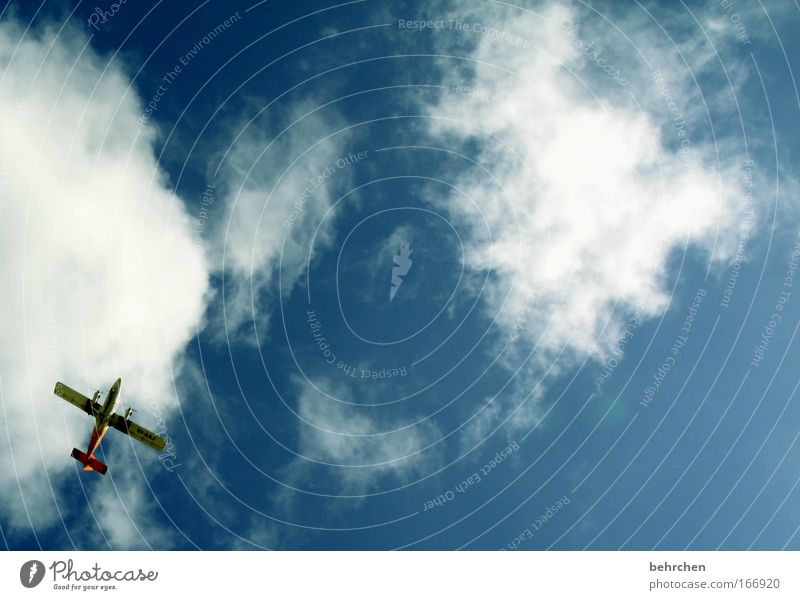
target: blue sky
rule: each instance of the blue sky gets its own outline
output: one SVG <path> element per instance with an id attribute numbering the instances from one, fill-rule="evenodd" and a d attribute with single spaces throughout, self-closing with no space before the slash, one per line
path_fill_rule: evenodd
<path id="1" fill-rule="evenodd" d="M 2 540 L 9 549 L 800 549 L 798 357 L 800 232 L 796 209 L 799 98 L 796 85 L 798 7 L 791 3 L 518 3 L 270 2 L 206 2 L 189 12 L 184 6 L 53 2 L 5 5 L 0 22 L 0 101 L 5 124 L 0 159 L 0 272 L 10 292 L 1 330 Z M 170 437 L 169 451 L 160 456 L 113 433 L 102 444 L 108 476 L 81 472 L 68 453 L 88 440 L 90 423 L 51 394 L 55 379 L 87 393 L 122 376 L 123 404 L 137 407 L 137 421 Z"/>

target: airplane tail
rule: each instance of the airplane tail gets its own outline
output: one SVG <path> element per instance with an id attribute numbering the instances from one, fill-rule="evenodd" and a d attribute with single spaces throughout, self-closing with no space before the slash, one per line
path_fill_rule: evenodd
<path id="1" fill-rule="evenodd" d="M 104 475 L 107 471 L 107 465 L 92 457 L 87 456 L 86 454 L 74 447 L 71 456 L 83 464 L 86 471 L 96 471 Z"/>

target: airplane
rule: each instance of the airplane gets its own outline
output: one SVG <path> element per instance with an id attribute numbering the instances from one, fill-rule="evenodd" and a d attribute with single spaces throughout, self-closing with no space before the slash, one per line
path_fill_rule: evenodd
<path id="1" fill-rule="evenodd" d="M 95 418 L 95 423 L 86 454 L 75 447 L 70 455 L 83 464 L 83 471 L 96 471 L 103 475 L 107 472 L 107 465 L 96 459 L 94 454 L 107 430 L 111 427 L 131 437 L 160 452 L 166 445 L 165 439 L 129 420 L 134 411 L 130 408 L 126 409 L 124 416 L 114 412 L 118 403 L 122 378 L 118 378 L 109 391 L 103 404 L 99 404 L 100 390 L 96 391 L 92 400 L 60 382 L 55 383 L 54 394 L 62 398 Z"/>

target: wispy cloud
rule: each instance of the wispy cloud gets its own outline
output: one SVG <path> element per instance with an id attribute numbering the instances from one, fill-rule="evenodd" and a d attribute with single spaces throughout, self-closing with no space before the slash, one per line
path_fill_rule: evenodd
<path id="1" fill-rule="evenodd" d="M 217 261 L 215 268 L 224 279 L 225 310 L 214 314 L 212 324 L 217 335 L 238 341 L 254 342 L 253 322 L 257 322 L 261 336 L 266 336 L 272 308 L 279 299 L 279 281 L 284 294 L 289 294 L 302 275 L 308 260 L 328 246 L 336 212 L 328 212 L 333 202 L 334 190 L 345 188 L 349 173 L 338 161 L 346 155 L 347 133 L 337 133 L 335 116 L 315 111 L 312 102 L 298 104 L 281 118 L 282 112 L 277 108 L 269 112 L 270 122 L 265 125 L 265 115 L 248 123 L 234 142 L 222 165 L 219 177 L 225 212 L 224 218 L 215 220 L 211 237 L 212 252 Z"/>
<path id="2" fill-rule="evenodd" d="M 426 419 L 417 423 L 390 416 L 373 408 L 363 396 L 380 393 L 377 388 L 359 389 L 323 378 L 307 381 L 296 378 L 294 384 L 298 392 L 296 409 L 298 421 L 297 458 L 284 470 L 291 484 L 301 488 L 335 495 L 342 494 L 357 496 L 378 491 L 382 485 L 407 484 L 441 463 L 441 448 L 434 445 L 442 434 L 432 420 Z M 279 504 L 290 506 L 295 497 L 289 490 L 279 493 Z M 361 406 L 353 403 L 359 397 L 366 403 Z"/>

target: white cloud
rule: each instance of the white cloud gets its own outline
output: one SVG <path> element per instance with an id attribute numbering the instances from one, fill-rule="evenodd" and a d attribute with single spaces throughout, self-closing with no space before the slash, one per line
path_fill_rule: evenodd
<path id="1" fill-rule="evenodd" d="M 644 316 L 654 316 L 667 307 L 670 298 L 664 286 L 669 255 L 694 247 L 719 260 L 729 258 L 735 248 L 742 202 L 742 158 L 735 150 L 720 157 L 700 126 L 702 107 L 688 71 L 680 69 L 676 56 L 653 53 L 654 63 L 677 98 L 690 103 L 684 110 L 689 150 L 682 152 L 676 125 L 650 69 L 625 56 L 623 41 L 613 30 L 587 25 L 578 13 L 565 6 L 546 5 L 536 15 L 516 9 L 480 8 L 459 13 L 462 21 L 474 21 L 532 42 L 532 47 L 524 50 L 508 43 L 509 36 L 477 36 L 471 63 L 443 62 L 449 69 L 446 85 L 467 85 L 481 94 L 445 93 L 432 109 L 431 134 L 447 137 L 452 144 L 481 140 L 478 161 L 494 175 L 495 182 L 477 169 L 455 174 L 454 184 L 479 203 L 480 213 L 460 197 L 442 202 L 454 219 L 475 231 L 466 245 L 468 266 L 475 271 L 491 268 L 499 275 L 489 286 L 485 306 L 501 327 L 504 343 L 515 331 L 517 351 L 527 354 L 535 344 L 534 365 L 539 374 L 561 351 L 560 364 L 606 356 L 621 334 L 625 313 L 638 308 Z M 637 91 L 638 106 L 631 101 L 629 90 L 594 61 L 598 55 L 616 63 Z M 638 50 L 649 56 L 648 33 L 647 29 L 637 32 Z M 599 53 L 590 57 L 576 43 L 583 35 Z M 483 218 L 490 224 L 493 244 L 482 234 Z M 568 35 L 564 21 L 579 25 L 578 34 Z M 441 36 L 443 52 L 450 38 Z"/>
<path id="2" fill-rule="evenodd" d="M 142 108 L 123 73 L 112 63 L 106 65 L 87 47 L 85 37 L 68 28 L 57 35 L 53 29 L 24 37 L 10 20 L 0 25 L 0 112 L 3 116 L 3 135 L 0 156 L 0 279 L 3 283 L 4 309 L 0 315 L 3 443 L 0 498 L 4 506 L 4 527 L 30 532 L 28 515 L 36 531 L 58 522 L 58 511 L 70 513 L 82 507 L 61 504 L 59 487 L 79 485 L 70 449 L 86 445 L 91 427 L 90 419 L 52 394 L 57 379 L 90 393 L 95 385 L 108 387 L 118 375 L 123 378 L 123 403 L 138 405 L 141 424 L 147 425 L 149 403 L 165 411 L 173 406 L 172 371 L 203 313 L 208 285 L 208 269 L 204 253 L 192 238 L 192 224 L 181 201 L 170 192 L 152 154 L 153 131 L 136 124 Z M 88 498 L 104 497 L 109 481 L 93 481 L 89 482 Z M 131 538 L 105 522 L 112 539 L 124 546 Z M 145 497 L 133 502 L 135 520 L 150 508 Z M 129 446 L 116 445 L 113 452 L 129 452 Z M 140 494 L 133 485 L 126 487 L 126 494 Z"/>

